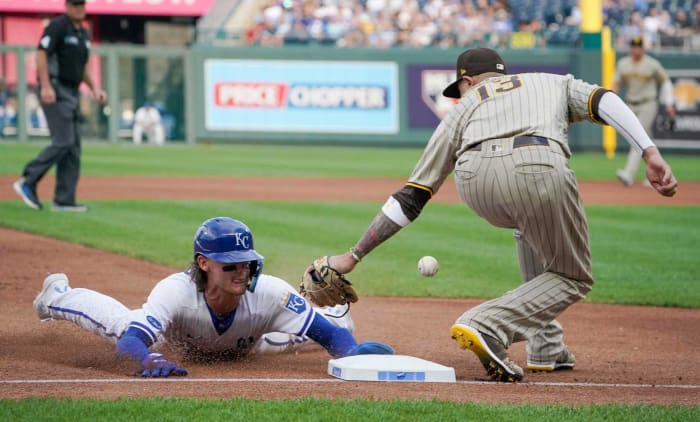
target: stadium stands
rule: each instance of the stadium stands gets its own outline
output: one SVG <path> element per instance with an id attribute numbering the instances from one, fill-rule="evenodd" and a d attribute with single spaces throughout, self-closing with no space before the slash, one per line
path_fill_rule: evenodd
<path id="1" fill-rule="evenodd" d="M 523 47 L 522 40 L 533 40 L 531 47 L 540 46 L 575 46 L 579 43 L 581 14 L 577 0 L 303 0 L 249 0 L 235 4 L 258 5 L 245 34 L 224 35 L 229 39 L 252 45 L 331 45 L 341 47 L 361 46 L 375 48 L 408 47 L 413 48 L 488 45 L 494 47 L 513 46 L 513 33 L 533 33 L 532 37 L 518 37 L 518 46 Z M 700 48 L 692 41 L 700 35 L 700 0 L 671 0 L 653 1 L 631 0 L 603 0 L 603 24 L 611 28 L 615 46 L 624 47 L 631 36 L 644 35 L 647 39 L 649 48 Z M 227 33 L 225 22 L 217 33 Z M 219 16 L 227 14 L 218 9 Z"/>

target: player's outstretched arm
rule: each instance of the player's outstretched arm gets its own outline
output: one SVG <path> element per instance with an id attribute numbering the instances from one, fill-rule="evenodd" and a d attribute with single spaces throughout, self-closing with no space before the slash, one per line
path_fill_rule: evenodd
<path id="1" fill-rule="evenodd" d="M 371 341 L 366 341 L 358 344 L 350 331 L 345 328 L 338 327 L 332 324 L 322 315 L 315 313 L 314 318 L 306 334 L 310 338 L 318 343 L 322 346 L 335 358 L 364 354 L 394 354 L 394 350 L 388 345 L 383 343 Z"/>
<path id="2" fill-rule="evenodd" d="M 184 368 L 180 368 L 175 364 L 165 359 L 162 354 L 153 352 L 149 349 L 150 341 L 141 331 L 131 326 L 118 342 L 115 350 L 118 357 L 132 360 L 139 365 L 134 374 L 144 377 L 167 377 L 171 375 L 184 376 L 188 373 Z"/>
<path id="3" fill-rule="evenodd" d="M 662 157 L 658 149 L 644 129 L 639 120 L 627 105 L 614 92 L 605 92 L 600 99 L 594 112 L 600 116 L 604 122 L 615 128 L 629 143 L 631 147 L 642 153 L 646 164 L 646 171 L 647 177 L 654 189 L 662 195 L 669 197 L 675 195 L 678 185 L 670 167 Z"/>

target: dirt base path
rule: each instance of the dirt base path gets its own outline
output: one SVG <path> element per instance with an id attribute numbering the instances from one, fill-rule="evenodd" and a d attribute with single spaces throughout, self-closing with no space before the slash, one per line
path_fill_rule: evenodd
<path id="1" fill-rule="evenodd" d="M 106 176 L 81 177 L 77 195 L 79 199 L 137 199 L 142 198 L 165 199 L 237 199 L 260 200 L 313 200 L 381 202 L 406 182 L 404 178 L 335 178 L 329 179 L 313 178 L 253 177 L 220 177 L 126 176 L 122 177 Z M 662 205 L 667 206 L 690 205 L 700 205 L 700 182 L 683 182 L 676 196 L 669 200 L 659 195 L 652 189 L 638 183 L 628 189 L 617 182 L 580 182 L 581 196 L 585 204 L 596 205 Z M 448 179 L 432 201 L 443 203 L 457 203 L 459 199 L 453 182 Z M 12 189 L 15 176 L 0 176 L 0 201 L 19 199 Z M 53 196 L 54 179 L 49 176 L 38 185 L 38 196 L 44 201 L 50 201 Z"/>
<path id="2" fill-rule="evenodd" d="M 416 383 L 340 382 L 326 374 L 329 356 L 318 348 L 287 355 L 257 357 L 249 361 L 207 364 L 185 363 L 190 375 L 184 379 L 144 380 L 127 376 L 128 368 L 113 363 L 111 346 L 64 321 L 39 322 L 31 305 L 46 271 L 69 273 L 73 287 L 88 287 L 115 297 L 130 307 L 139 307 L 155 283 L 174 269 L 34 235 L 0 228 L 0 264 L 4 272 L 0 282 L 0 321 L 0 398 L 47 397 L 111 398 L 130 397 L 246 397 L 262 399 L 313 397 L 321 398 L 438 399 L 465 402 L 518 403 L 564 403 L 568 404 L 613 403 L 700 404 L 700 337 L 696 336 L 700 321 L 700 310 L 577 303 L 559 318 L 566 329 L 566 342 L 577 355 L 576 370 L 549 374 L 527 374 L 524 383 L 513 385 L 486 382 L 485 372 L 471 352 L 460 350 L 449 337 L 449 328 L 458 315 L 479 302 L 472 300 L 421 299 L 363 297 L 352 310 L 359 340 L 383 340 L 393 345 L 398 353 L 420 357 L 455 368 L 458 384 Z M 402 180 L 334 180 L 334 187 L 317 179 L 133 178 L 86 177 L 80 182 L 80 199 L 134 198 L 313 199 L 383 201 L 389 192 L 401 186 Z M 581 184 L 585 203 L 670 204 L 642 186 L 625 189 L 616 184 Z M 672 203 L 700 204 L 699 194 L 686 186 Z M 11 187 L 12 178 L 0 177 L 0 200 L 16 199 Z M 449 203 L 457 199 L 450 182 L 435 200 Z M 523 366 L 526 362 L 523 342 L 511 348 L 511 356 Z M 51 198 L 52 181 L 45 181 L 38 192 L 45 201 Z"/>

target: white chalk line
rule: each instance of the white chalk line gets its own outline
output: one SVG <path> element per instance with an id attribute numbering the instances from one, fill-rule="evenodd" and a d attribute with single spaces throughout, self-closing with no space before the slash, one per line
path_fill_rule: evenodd
<path id="1" fill-rule="evenodd" d="M 181 378 L 127 378 L 105 379 L 70 379 L 0 380 L 0 385 L 33 384 L 60 384 L 119 383 L 162 383 L 166 382 L 185 383 L 334 383 L 349 382 L 338 379 L 277 379 L 263 378 L 259 379 L 251 378 Z M 634 384 L 612 383 L 568 382 L 524 382 L 516 385 L 530 386 L 590 388 L 609 388 L 630 389 L 634 388 L 651 389 L 700 389 L 700 385 L 696 384 Z M 439 383 L 443 384 L 484 385 L 509 385 L 490 381 L 457 381 L 453 383 Z M 392 382 L 396 383 L 417 383 L 415 382 Z"/>

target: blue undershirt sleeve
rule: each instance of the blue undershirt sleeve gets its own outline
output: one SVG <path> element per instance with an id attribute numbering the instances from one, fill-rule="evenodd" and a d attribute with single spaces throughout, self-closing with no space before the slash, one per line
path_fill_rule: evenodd
<path id="1" fill-rule="evenodd" d="M 115 349 L 117 356 L 132 359 L 140 362 L 151 352 L 149 348 L 152 342 L 148 335 L 138 328 L 130 327 L 118 342 Z"/>
<path id="2" fill-rule="evenodd" d="M 346 356 L 357 344 L 356 340 L 348 329 L 335 326 L 329 322 L 326 318 L 316 312 L 314 318 L 306 334 L 307 336 L 321 345 L 335 358 Z"/>

